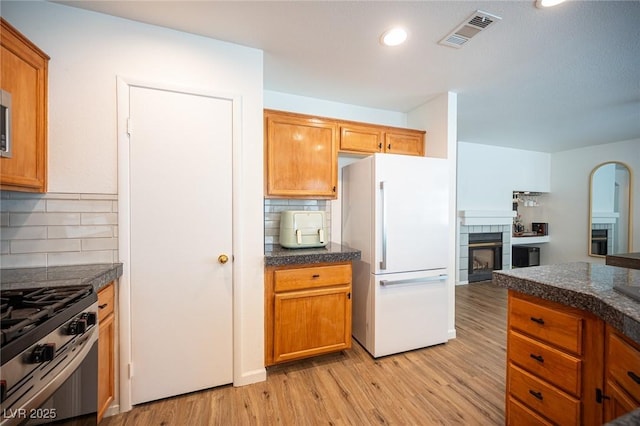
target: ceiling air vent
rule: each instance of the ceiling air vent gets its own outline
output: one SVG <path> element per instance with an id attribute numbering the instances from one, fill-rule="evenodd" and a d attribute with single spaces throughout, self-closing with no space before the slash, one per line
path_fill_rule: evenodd
<path id="1" fill-rule="evenodd" d="M 452 32 L 439 42 L 439 44 L 456 48 L 460 48 L 469 41 L 469 40 L 480 32 L 491 26 L 503 18 L 478 10 L 468 18 Z"/>

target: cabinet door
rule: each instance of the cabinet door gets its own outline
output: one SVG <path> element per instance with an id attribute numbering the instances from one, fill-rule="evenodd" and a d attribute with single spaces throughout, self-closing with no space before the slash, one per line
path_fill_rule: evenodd
<path id="1" fill-rule="evenodd" d="M 380 128 L 348 124 L 340 125 L 340 151 L 363 153 L 374 153 L 383 151 L 383 133 Z"/>
<path id="2" fill-rule="evenodd" d="M 351 286 L 346 286 L 321 289 L 280 293 L 275 295 L 274 308 L 274 362 L 281 362 L 351 348 Z"/>
<path id="3" fill-rule="evenodd" d="M 337 123 L 318 119 L 276 114 L 266 114 L 265 132 L 266 150 L 266 193 L 268 197 L 303 198 L 336 198 L 337 172 Z"/>
<path id="4" fill-rule="evenodd" d="M 394 130 L 385 132 L 385 152 L 390 153 L 420 156 L 424 156 L 424 132 L 420 131 L 408 131 L 404 132 L 399 130 Z"/>
<path id="5" fill-rule="evenodd" d="M 109 406 L 114 399 L 115 393 L 114 345 L 115 335 L 115 315 L 111 314 L 105 320 L 100 323 L 99 329 L 98 352 L 98 421 L 100 421 Z"/>
<path id="6" fill-rule="evenodd" d="M 99 310 L 98 314 L 99 328 L 98 353 L 98 422 L 102 418 L 105 412 L 115 398 L 115 369 L 114 358 L 115 336 L 115 288 L 113 282 L 100 290 L 98 294 L 98 300 Z"/>
<path id="7" fill-rule="evenodd" d="M 7 190 L 31 192 L 45 192 L 46 188 L 47 86 L 48 56 L 40 50 L 5 21 L 1 20 L 0 40 L 1 44 L 0 61 L 1 68 L 0 81 L 1 89 L 11 95 L 10 123 L 10 138 L 12 154 L 10 158 L 6 157 L 0 158 L 0 189 Z"/>
<path id="8" fill-rule="evenodd" d="M 608 422 L 634 410 L 640 406 L 638 402 L 634 400 L 616 385 L 615 382 L 608 380 L 605 386 L 605 395 L 609 397 L 605 401 L 605 422 Z"/>
<path id="9" fill-rule="evenodd" d="M 610 379 L 618 383 L 620 387 L 636 400 L 640 400 L 640 351 L 635 348 L 616 332 L 609 327 L 607 347 L 607 374 Z"/>

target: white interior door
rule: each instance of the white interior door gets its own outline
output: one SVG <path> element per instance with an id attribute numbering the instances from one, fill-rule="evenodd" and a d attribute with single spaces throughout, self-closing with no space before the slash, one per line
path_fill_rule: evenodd
<path id="1" fill-rule="evenodd" d="M 130 263 L 132 376 L 131 381 L 131 400 L 136 404 L 216 386 L 232 382 L 232 185 L 232 100 L 143 87 L 130 87 Z M 219 263 L 218 256 L 225 253 L 230 259 L 226 264 Z"/>

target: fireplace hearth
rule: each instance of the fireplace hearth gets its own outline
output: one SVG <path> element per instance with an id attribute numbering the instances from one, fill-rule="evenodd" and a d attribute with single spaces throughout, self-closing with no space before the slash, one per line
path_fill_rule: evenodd
<path id="1" fill-rule="evenodd" d="M 491 232 L 487 233 L 470 233 L 468 244 L 469 257 L 468 272 L 468 282 L 475 282 L 487 280 L 491 280 L 493 270 L 502 270 L 502 248 L 503 244 L 502 239 L 502 233 L 498 232 Z"/>

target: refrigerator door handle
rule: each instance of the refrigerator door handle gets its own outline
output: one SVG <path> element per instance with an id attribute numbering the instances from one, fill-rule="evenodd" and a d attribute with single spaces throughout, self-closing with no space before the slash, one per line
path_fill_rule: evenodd
<path id="1" fill-rule="evenodd" d="M 379 264 L 380 270 L 386 270 L 387 258 L 387 206 L 385 198 L 385 182 L 381 180 L 380 185 L 380 194 L 382 207 L 381 211 L 382 233 L 382 244 L 381 248 L 382 252 L 382 260 Z"/>
<path id="2" fill-rule="evenodd" d="M 446 274 L 441 274 L 438 276 L 427 277 L 421 278 L 408 279 L 400 280 L 380 280 L 380 286 L 386 286 L 402 284 L 425 283 L 430 282 L 434 282 L 446 280 L 449 276 Z"/>

